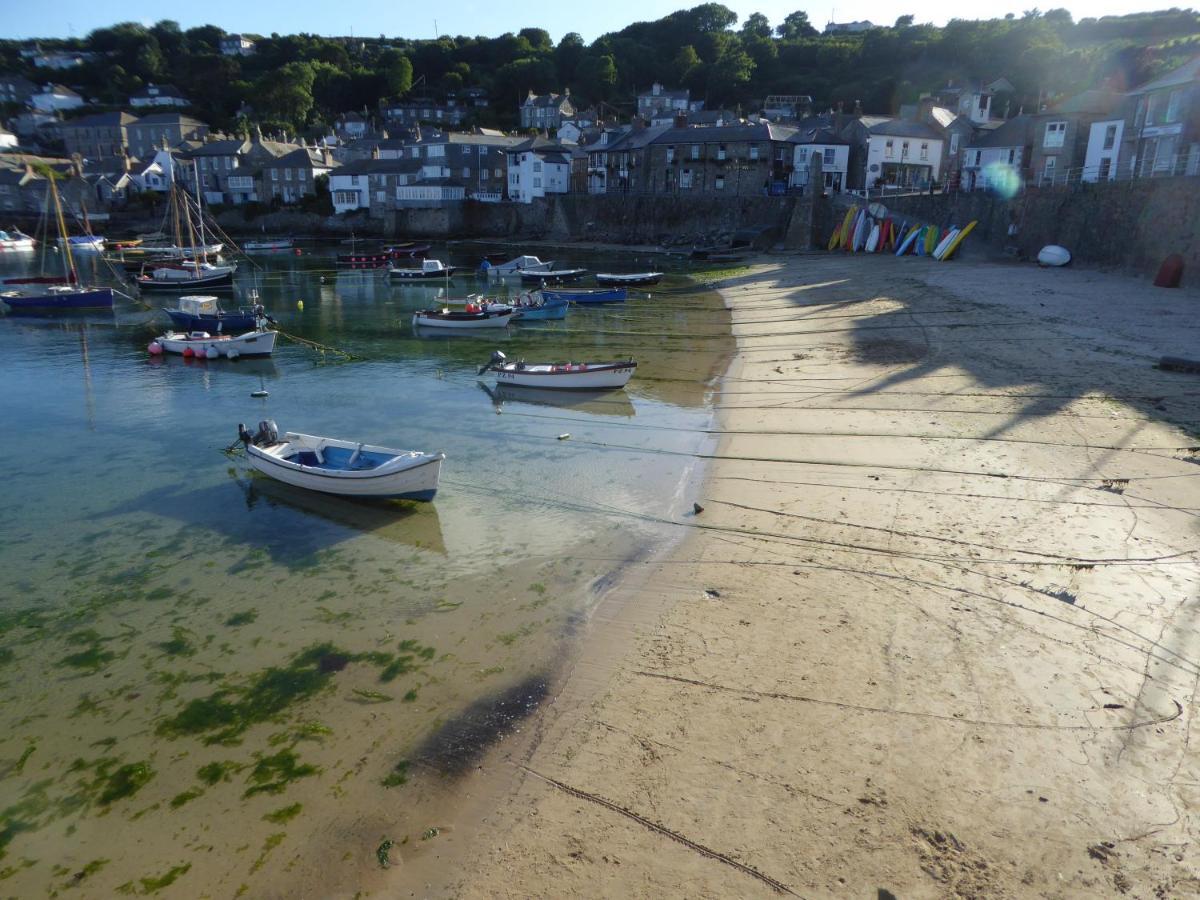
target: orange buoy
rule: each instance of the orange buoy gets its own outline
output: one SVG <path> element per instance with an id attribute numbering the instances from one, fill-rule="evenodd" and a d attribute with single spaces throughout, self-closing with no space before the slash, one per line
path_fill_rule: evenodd
<path id="1" fill-rule="evenodd" d="M 1163 262 L 1153 283 L 1156 287 L 1173 288 L 1178 288 L 1181 282 L 1184 264 L 1181 254 L 1171 254 Z"/>

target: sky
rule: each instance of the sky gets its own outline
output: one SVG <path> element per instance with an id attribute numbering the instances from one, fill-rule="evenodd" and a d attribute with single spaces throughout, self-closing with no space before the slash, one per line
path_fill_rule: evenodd
<path id="1" fill-rule="evenodd" d="M 657 19 L 677 10 L 697 5 L 703 0 L 609 0 L 568 4 L 515 3 L 510 0 L 445 0 L 432 4 L 386 0 L 357 0 L 346 8 L 336 4 L 296 2 L 292 0 L 210 0 L 195 4 L 176 4 L 151 18 L 144 18 L 145 11 L 155 6 L 111 5 L 93 0 L 57 0 L 49 16 L 40 5 L 19 0 L 4 0 L 0 36 L 11 38 L 84 36 L 93 29 L 134 18 L 149 26 L 158 18 L 175 18 L 185 29 L 210 23 L 230 32 L 379 36 L 425 39 L 443 35 L 497 35 L 527 27 L 544 27 L 556 42 L 567 32 L 578 31 L 587 42 L 633 22 Z M 917 22 L 943 23 L 951 18 L 994 18 L 1033 7 L 1033 0 L 976 0 L 970 3 L 948 0 L 927 0 L 925 4 L 884 2 L 880 0 L 841 0 L 815 5 L 786 0 L 728 0 L 723 4 L 738 13 L 740 22 L 753 12 L 761 12 L 776 26 L 789 13 L 802 8 L 819 29 L 828 21 L 869 20 L 877 24 L 892 24 L 899 15 L 914 13 Z M 1045 0 L 1048 8 L 1064 5 L 1077 19 L 1169 8 L 1170 3 L 1141 0 L 1095 0 L 1060 3 Z"/>

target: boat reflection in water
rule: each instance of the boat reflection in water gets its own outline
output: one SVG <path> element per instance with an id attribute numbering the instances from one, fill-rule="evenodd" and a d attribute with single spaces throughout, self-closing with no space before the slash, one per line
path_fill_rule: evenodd
<path id="1" fill-rule="evenodd" d="M 499 383 L 493 386 L 480 381 L 477 386 L 490 397 L 496 409 L 501 409 L 507 403 L 551 407 L 590 414 L 633 418 L 636 414 L 636 408 L 624 390 L 618 389 L 596 390 L 576 390 L 568 391 L 518 386 Z"/>
<path id="2" fill-rule="evenodd" d="M 163 354 L 147 356 L 146 364 L 154 367 L 171 366 L 204 370 L 210 368 L 219 367 L 222 373 L 233 373 L 256 376 L 262 378 L 278 378 L 280 373 L 274 360 L 269 357 L 243 357 L 233 360 L 223 357 L 211 360 L 203 357 L 186 357 Z"/>
<path id="3" fill-rule="evenodd" d="M 436 553 L 445 556 L 447 552 L 440 521 L 435 504 L 393 500 L 351 499 L 298 488 L 264 476 L 247 473 L 236 478 L 245 493 L 247 509 L 251 510 L 260 503 L 318 517 L 332 524 L 382 540 Z"/>
<path id="4" fill-rule="evenodd" d="M 413 324 L 411 327 L 413 336 L 423 340 L 432 339 L 469 339 L 486 340 L 490 342 L 504 342 L 512 339 L 512 334 L 505 328 L 450 328 L 428 327 Z"/>

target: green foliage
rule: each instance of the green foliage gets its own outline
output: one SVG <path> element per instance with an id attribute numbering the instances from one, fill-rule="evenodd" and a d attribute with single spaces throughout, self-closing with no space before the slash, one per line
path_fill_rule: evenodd
<path id="1" fill-rule="evenodd" d="M 336 38 L 308 34 L 274 35 L 260 39 L 251 57 L 226 57 L 218 49 L 225 32 L 210 25 L 184 30 L 168 19 L 149 26 L 127 21 L 93 31 L 81 41 L 42 40 L 45 50 L 69 47 L 99 54 L 98 58 L 64 75 L 78 91 L 115 107 L 126 102 L 130 92 L 151 81 L 176 83 L 195 102 L 192 112 L 218 129 L 233 129 L 245 104 L 256 122 L 275 122 L 293 132 L 317 127 L 350 110 L 376 110 L 381 100 L 410 94 L 414 83 L 433 95 L 479 85 L 490 93 L 492 108 L 473 112 L 483 124 L 517 127 L 517 105 L 530 89 L 540 93 L 570 88 L 579 108 L 604 100 L 618 104 L 657 81 L 671 88 L 686 87 L 710 106 L 748 104 L 774 92 L 811 94 L 818 108 L 860 100 L 870 112 L 886 113 L 953 79 L 1008 77 L 1016 89 L 1008 107 L 1033 109 L 1049 95 L 1069 95 L 1106 82 L 1133 85 L 1159 75 L 1193 55 L 1200 35 L 1200 12 L 1177 9 L 1078 20 L 1062 7 L 989 20 L 952 20 L 943 27 L 917 23 L 911 14 L 898 15 L 894 25 L 858 34 L 819 34 L 804 10 L 796 10 L 774 23 L 756 11 L 738 27 L 738 15 L 721 3 L 704 3 L 654 20 L 633 23 L 587 43 L 571 32 L 555 45 L 544 28 L 530 27 L 493 37 L 441 37 L 435 40 Z M 0 63 L 6 71 L 45 81 L 18 53 L 23 42 L 0 39 Z"/>

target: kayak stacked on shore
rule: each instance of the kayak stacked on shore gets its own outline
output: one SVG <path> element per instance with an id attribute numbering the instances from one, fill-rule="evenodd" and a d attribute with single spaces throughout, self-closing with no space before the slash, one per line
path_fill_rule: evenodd
<path id="1" fill-rule="evenodd" d="M 829 251 L 840 250 L 855 253 L 892 253 L 896 256 L 912 255 L 927 256 L 940 261 L 949 261 L 978 223 L 972 221 L 961 227 L 952 224 L 943 229 L 935 225 L 910 222 L 891 216 L 882 204 L 873 203 L 866 206 L 856 206 L 848 210 L 829 238 L 828 247 Z"/>

